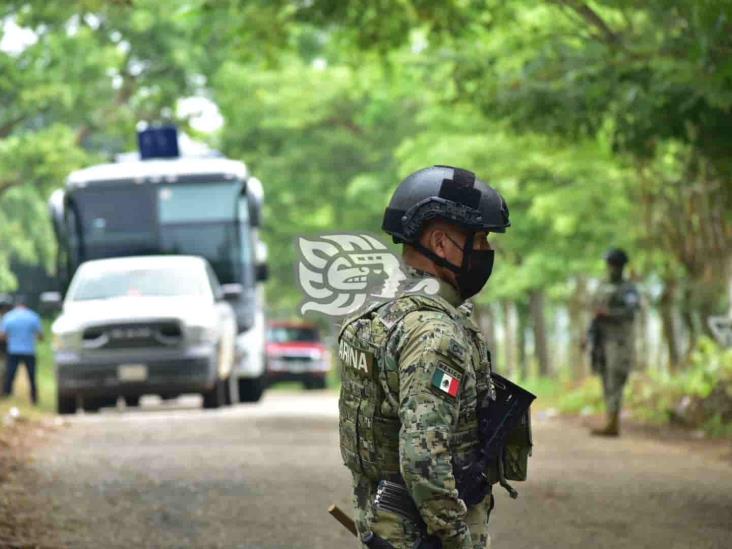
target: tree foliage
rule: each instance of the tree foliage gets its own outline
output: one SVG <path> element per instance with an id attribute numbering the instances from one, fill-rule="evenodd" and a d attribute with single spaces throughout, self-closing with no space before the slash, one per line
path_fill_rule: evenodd
<path id="1" fill-rule="evenodd" d="M 215 100 L 226 122 L 220 132 L 207 138 L 229 156 L 244 160 L 264 183 L 267 200 L 265 238 L 269 242 L 273 279 L 267 288 L 274 307 L 289 308 L 298 300 L 292 285 L 295 235 L 338 230 L 377 230 L 389 195 L 402 177 L 425 164 L 451 164 L 470 168 L 506 194 L 514 226 L 494 240 L 500 256 L 487 300 L 525 301 L 531 291 L 566 298 L 577 279 L 601 272 L 600 253 L 612 244 L 629 248 L 639 276 L 653 279 L 676 292 L 671 299 L 685 311 L 689 330 L 701 330 L 704 316 L 723 307 L 723 288 L 732 268 L 732 1 L 630 2 L 626 0 L 469 0 L 332 1 L 90 0 L 73 1 L 6 1 L 0 10 L 6 30 L 9 23 L 32 31 L 36 42 L 12 51 L 0 51 L 0 238 L 0 289 L 14 285 L 8 266 L 10 257 L 48 264 L 52 248 L 43 203 L 69 171 L 133 147 L 136 122 L 171 120 L 191 129 L 176 111 L 176 101 L 195 94 Z"/>

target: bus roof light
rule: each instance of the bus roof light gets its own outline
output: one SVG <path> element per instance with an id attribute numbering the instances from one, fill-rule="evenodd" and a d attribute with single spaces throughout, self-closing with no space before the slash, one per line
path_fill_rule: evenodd
<path id="1" fill-rule="evenodd" d="M 180 156 L 177 129 L 174 125 L 165 125 L 163 126 L 152 126 L 139 130 L 137 134 L 140 157 L 143 160 L 154 158 L 176 158 Z"/>

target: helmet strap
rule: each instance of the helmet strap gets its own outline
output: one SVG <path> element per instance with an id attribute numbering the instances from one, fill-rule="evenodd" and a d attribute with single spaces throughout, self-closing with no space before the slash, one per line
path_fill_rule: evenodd
<path id="1" fill-rule="evenodd" d="M 462 264 L 459 266 L 452 263 L 436 254 L 431 250 L 418 242 L 411 243 L 411 245 L 423 255 L 427 257 L 437 264 L 450 270 L 457 274 L 459 274 L 466 271 L 468 267 L 471 253 L 472 252 L 475 233 L 471 231 L 468 235 L 465 244 L 462 248 L 463 256 Z M 451 238 L 446 233 L 446 237 L 457 247 L 461 247 Z"/>
<path id="2" fill-rule="evenodd" d="M 423 255 L 427 257 L 437 264 L 441 266 L 449 269 L 457 274 L 459 274 L 461 270 L 460 266 L 455 265 L 450 262 L 434 253 L 433 251 L 427 248 L 418 242 L 410 243 L 410 244 Z"/>

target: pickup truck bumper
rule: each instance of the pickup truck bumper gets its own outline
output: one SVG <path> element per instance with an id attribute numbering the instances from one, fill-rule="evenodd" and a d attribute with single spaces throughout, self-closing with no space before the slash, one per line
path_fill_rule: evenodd
<path id="1" fill-rule="evenodd" d="M 118 356 L 102 357 L 103 356 L 85 357 L 68 353 L 56 353 L 56 371 L 59 395 L 67 397 L 76 396 L 98 397 L 103 396 L 141 396 L 145 394 L 173 395 L 206 391 L 213 387 L 217 378 L 216 355 L 212 346 L 182 351 L 177 354 L 145 357 L 139 355 L 122 358 Z"/>

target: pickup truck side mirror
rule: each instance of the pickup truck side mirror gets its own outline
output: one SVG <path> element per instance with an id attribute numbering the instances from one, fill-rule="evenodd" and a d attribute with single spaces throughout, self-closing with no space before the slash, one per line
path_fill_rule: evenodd
<path id="1" fill-rule="evenodd" d="M 52 312 L 59 311 L 62 306 L 62 297 L 60 292 L 54 291 L 47 291 L 40 294 L 40 308 L 45 312 Z"/>
<path id="2" fill-rule="evenodd" d="M 255 281 L 260 282 L 267 280 L 269 276 L 268 267 L 268 263 L 260 263 L 255 266 Z"/>
<path id="3" fill-rule="evenodd" d="M 242 296 L 243 292 L 243 288 L 241 284 L 235 283 L 225 284 L 221 285 L 222 293 L 222 298 L 227 301 L 236 301 Z"/>

